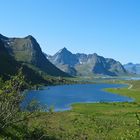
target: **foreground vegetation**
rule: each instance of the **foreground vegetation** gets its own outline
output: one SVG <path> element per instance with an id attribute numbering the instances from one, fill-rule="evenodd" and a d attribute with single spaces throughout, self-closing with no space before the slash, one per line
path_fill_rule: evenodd
<path id="1" fill-rule="evenodd" d="M 73 109 L 71 111 L 52 113 L 51 117 L 47 117 L 47 113 L 43 113 L 40 117 L 35 119 L 30 122 L 30 125 L 35 126 L 37 126 L 42 125 L 47 134 L 61 140 L 69 140 L 73 139 L 78 140 L 129 140 L 139 140 L 140 138 L 140 88 L 139 90 L 140 81 L 128 81 L 134 86 L 130 89 L 126 88 L 122 89 L 107 89 L 108 91 L 127 96 L 131 97 L 136 99 L 135 102 L 129 103 L 101 103 L 91 104 L 93 103 L 87 104 L 75 104 L 73 105 Z"/>
<path id="2" fill-rule="evenodd" d="M 121 89 L 120 88 L 114 89 L 105 89 L 108 91 L 116 94 L 120 94 L 126 96 L 128 96 L 135 99 L 135 101 L 130 103 L 96 103 L 80 104 L 76 104 L 72 105 L 73 109 L 71 111 L 61 112 L 47 112 L 49 113 L 41 112 L 34 112 L 31 117 L 26 117 L 26 119 L 20 122 L 15 123 L 6 127 L 0 131 L 0 138 L 11 139 L 23 139 L 27 139 L 53 140 L 92 140 L 139 140 L 140 138 L 140 86 L 140 81 L 129 81 L 128 85 L 129 84 L 134 86 L 129 87 Z M 20 112 L 20 117 L 24 116 L 28 116 L 28 112 Z"/>
<path id="3" fill-rule="evenodd" d="M 24 73 L 24 70 L 25 69 L 21 68 L 17 71 L 19 72 L 14 76 L 9 75 L 9 80 L 5 80 L 5 78 L 1 77 L 0 78 L 0 139 L 6 139 L 10 140 L 21 139 L 42 139 L 42 137 L 46 139 L 53 139 L 49 136 L 45 136 L 44 133 L 45 133 L 43 129 L 42 128 L 42 124 L 39 128 L 39 126 L 33 127 L 28 125 L 31 120 L 39 117 L 44 109 L 44 107 L 46 111 L 46 106 L 42 106 L 38 103 L 35 101 L 25 101 L 26 105 L 26 109 L 25 107 L 22 103 L 23 100 L 26 95 L 24 91 L 27 89 L 35 88 L 39 88 L 42 84 L 32 84 L 28 79 Z M 54 79 L 54 77 L 48 76 L 43 78 L 47 78 L 48 81 L 51 80 L 50 83 L 47 83 L 48 85 L 65 84 L 69 84 L 74 82 L 60 77 Z M 51 110 L 48 109 L 48 111 L 47 115 L 49 115 Z M 45 83 L 44 83 L 45 86 L 47 84 Z"/>

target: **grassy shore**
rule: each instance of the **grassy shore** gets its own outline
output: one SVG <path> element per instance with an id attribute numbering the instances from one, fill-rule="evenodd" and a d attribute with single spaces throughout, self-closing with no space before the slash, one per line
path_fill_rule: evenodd
<path id="1" fill-rule="evenodd" d="M 112 93 L 127 96 L 136 100 L 134 102 L 126 103 L 128 102 L 122 103 L 92 103 L 76 104 L 72 105 L 72 110 L 63 112 L 57 112 L 47 113 L 43 112 L 35 117 L 28 120 L 26 125 L 24 123 L 21 125 L 17 125 L 18 127 L 7 128 L 7 130 L 5 130 L 6 136 L 10 136 L 14 139 L 25 139 L 25 134 L 31 133 L 32 137 L 36 137 L 40 136 L 41 140 L 139 140 L 140 138 L 140 86 L 140 81 L 119 81 L 119 83 L 127 84 L 132 85 L 125 88 L 104 89 Z M 3 136 L 0 136 L 0 140 L 1 138 Z"/>
<path id="2" fill-rule="evenodd" d="M 139 117 L 140 109 L 140 81 L 130 81 L 126 83 L 134 85 L 129 89 L 130 88 L 114 89 L 105 89 L 108 91 L 113 93 L 131 97 L 135 99 L 135 101 L 131 103 L 96 103 L 80 104 L 76 104 L 72 105 L 73 109 L 70 111 L 53 113 L 50 115 L 46 113 L 42 113 L 42 115 L 38 118 L 34 119 L 34 121 L 30 122 L 31 127 L 32 126 L 43 126 L 44 129 L 46 133 L 47 134 L 56 138 L 56 139 L 67 140 L 122 140 L 139 140 L 140 138 L 140 121 Z"/>

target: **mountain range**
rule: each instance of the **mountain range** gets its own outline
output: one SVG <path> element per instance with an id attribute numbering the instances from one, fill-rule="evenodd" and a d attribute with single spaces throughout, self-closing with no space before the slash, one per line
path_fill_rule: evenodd
<path id="1" fill-rule="evenodd" d="M 11 75 L 15 74 L 20 67 L 23 67 L 24 74 L 26 75 L 28 80 L 32 82 L 37 82 L 35 83 L 43 82 L 45 81 L 43 77 L 42 78 L 41 73 L 48 75 L 53 76 L 69 77 L 70 76 L 66 73 L 62 71 L 55 66 L 46 58 L 39 45 L 35 38 L 30 35 L 26 37 L 22 38 L 9 38 L 4 36 L 0 34 L 0 76 L 6 78 L 10 75 Z"/>
<path id="2" fill-rule="evenodd" d="M 140 74 L 140 64 L 139 64 L 127 63 L 129 64 L 125 64 L 124 67 L 129 73 L 136 74 Z"/>
<path id="3" fill-rule="evenodd" d="M 123 75 L 127 74 L 127 72 L 123 66 L 120 62 L 110 58 L 105 58 L 95 53 L 91 54 L 78 53 L 74 54 L 68 50 L 66 49 L 68 48 L 64 48 L 62 49 L 52 56 L 50 55 L 46 55 L 46 58 L 50 60 L 53 64 L 63 71 L 71 75 L 76 76 L 81 76 L 98 75 L 103 75 L 114 76 Z"/>
<path id="4" fill-rule="evenodd" d="M 123 66 L 120 62 L 110 58 L 105 58 L 95 53 L 90 54 L 78 53 L 75 54 L 71 52 L 66 48 L 64 48 L 60 50 L 55 54 L 51 56 L 44 53 L 42 51 L 40 46 L 36 40 L 33 36 L 29 35 L 23 38 L 14 37 L 12 38 L 7 37 L 0 34 L 0 75 L 7 77 L 12 74 L 16 73 L 19 68 L 22 67 L 24 68 L 25 74 L 32 81 L 43 81 L 44 79 L 41 75 L 42 73 L 47 75 L 60 77 L 81 76 L 86 76 L 103 75 L 114 76 L 125 75 L 129 73 L 138 74 L 140 74 L 140 64 L 135 64 L 129 63 Z"/>

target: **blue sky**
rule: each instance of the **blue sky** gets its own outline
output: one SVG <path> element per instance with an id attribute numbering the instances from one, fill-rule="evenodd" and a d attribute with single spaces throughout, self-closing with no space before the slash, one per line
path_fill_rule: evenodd
<path id="1" fill-rule="evenodd" d="M 105 57 L 113 58 L 123 63 L 132 62 L 136 63 L 140 63 L 140 0 L 12 0 L 0 0 L 0 33 L 6 36 L 13 37 L 23 37 L 29 35 L 29 34 L 34 36 L 40 44 L 43 51 L 49 54 L 53 54 L 63 47 L 67 48 L 74 53 L 78 52 L 87 53 L 97 53 Z"/>

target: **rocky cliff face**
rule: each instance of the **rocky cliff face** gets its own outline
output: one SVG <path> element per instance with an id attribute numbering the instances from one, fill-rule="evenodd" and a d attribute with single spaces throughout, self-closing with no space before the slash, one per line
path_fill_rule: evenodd
<path id="1" fill-rule="evenodd" d="M 24 38 L 10 38 L 0 35 L 1 40 L 3 41 L 6 48 L 10 55 L 12 56 L 19 62 L 30 65 L 33 67 L 37 68 L 37 69 L 46 73 L 49 75 L 56 76 L 67 76 L 69 75 L 60 70 L 51 63 L 48 60 L 43 53 L 41 49 L 39 44 L 38 43 L 35 38 L 30 35 Z"/>
<path id="2" fill-rule="evenodd" d="M 76 55 L 73 54 L 65 48 L 62 49 L 55 54 L 54 56 L 50 57 L 50 59 L 53 63 L 57 65 L 57 64 L 68 65 L 72 67 L 76 64 L 78 63 L 78 59 L 77 59 Z"/>
<path id="3" fill-rule="evenodd" d="M 122 75 L 127 73 L 125 69 L 124 68 L 121 63 L 113 59 L 105 58 L 96 54 L 97 53 L 90 54 L 86 54 L 82 53 L 73 54 L 65 48 L 63 48 L 54 55 L 53 56 L 49 56 L 48 59 L 54 64 L 62 70 L 69 73 L 69 74 L 74 75 L 82 75 L 84 76 L 94 74 L 106 75 L 113 76 Z M 70 69 L 73 69 L 74 73 L 72 73 Z M 68 68 L 64 70 L 64 67 L 66 67 Z"/>
<path id="4" fill-rule="evenodd" d="M 0 39 L 0 78 L 1 76 L 5 80 L 10 78 L 10 76 L 15 75 L 22 66 L 22 71 L 28 83 L 36 84 L 47 83 L 45 84 L 50 83 L 42 78 L 44 77 L 42 77 L 35 71 L 31 69 L 25 65 L 24 65 L 21 63 L 20 63 L 14 59 L 14 57 L 10 55 L 8 51 L 5 47 L 5 43 Z"/>
<path id="5" fill-rule="evenodd" d="M 0 75 L 5 76 L 8 74 L 12 74 L 16 72 L 19 65 L 9 54 L 7 50 L 4 46 L 4 44 L 2 40 L 0 38 Z"/>

